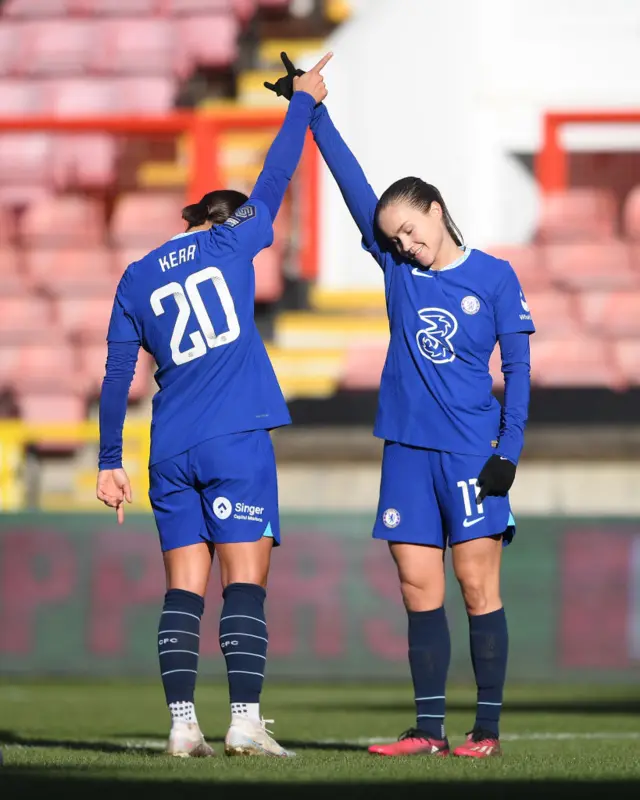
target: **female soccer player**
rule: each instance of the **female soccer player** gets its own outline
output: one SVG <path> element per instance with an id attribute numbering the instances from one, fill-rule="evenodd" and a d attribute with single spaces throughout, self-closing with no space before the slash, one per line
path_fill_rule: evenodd
<path id="1" fill-rule="evenodd" d="M 167 587 L 158 636 L 160 670 L 172 721 L 167 751 L 174 756 L 208 756 L 214 754 L 199 729 L 194 704 L 200 625 L 214 551 L 219 557 L 224 601 L 220 623 L 220 645 L 226 660 L 231 706 L 231 723 L 225 741 L 226 754 L 292 756 L 270 737 L 260 714 L 259 701 L 265 670 L 268 638 L 264 612 L 265 592 L 273 543 L 279 544 L 279 528 L 276 467 L 269 430 L 291 423 L 287 408 L 254 320 L 255 277 L 251 259 L 273 241 L 273 222 L 302 152 L 305 136 L 315 106 L 327 95 L 321 71 L 331 57 L 329 53 L 308 73 L 297 79 L 287 116 L 265 159 L 264 168 L 249 198 L 237 192 L 215 191 L 182 211 L 188 229 L 129 266 L 118 285 L 108 335 L 108 358 L 100 405 L 100 455 L 96 497 L 117 511 L 118 522 L 124 522 L 124 501 L 131 502 L 131 486 L 122 465 L 122 433 L 128 394 L 140 345 L 155 357 L 159 390 L 153 399 L 149 493 L 164 556 Z"/>
<path id="2" fill-rule="evenodd" d="M 438 189 L 415 177 L 403 178 L 392 185 L 378 199 L 357 162 L 333 124 L 324 104 L 316 109 L 311 127 L 319 148 L 362 235 L 363 245 L 383 269 L 391 340 L 381 380 L 375 435 L 385 440 L 379 505 L 373 536 L 387 541 L 397 567 L 408 620 L 409 659 L 415 694 L 417 723 L 392 744 L 370 747 L 372 753 L 388 756 L 418 754 L 448 755 L 450 751 L 444 727 L 445 685 L 450 659 L 450 637 L 444 606 L 445 590 L 444 553 L 448 542 L 468 614 L 472 661 L 478 689 L 476 721 L 466 741 L 453 754 L 479 758 L 500 754 L 499 723 L 507 661 L 507 623 L 498 588 L 502 547 L 513 539 L 514 527 L 507 494 L 513 482 L 522 446 L 529 399 L 529 334 L 534 332 L 531 314 L 511 265 L 465 245 Z M 497 340 L 500 346 L 505 384 L 505 400 L 503 409 L 491 394 L 492 383 L 487 364 Z M 269 89 L 289 97 L 294 75 L 300 74 L 283 53 L 287 74 Z"/>

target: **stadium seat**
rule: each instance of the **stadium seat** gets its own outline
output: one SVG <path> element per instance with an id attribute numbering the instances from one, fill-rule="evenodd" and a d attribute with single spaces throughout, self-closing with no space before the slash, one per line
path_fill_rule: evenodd
<path id="1" fill-rule="evenodd" d="M 178 75 L 185 79 L 196 67 L 218 68 L 230 66 L 237 58 L 238 53 L 237 40 L 239 29 L 237 18 L 230 14 L 222 14 L 217 16 L 187 17 L 176 22 L 176 31 L 177 43 L 174 56 L 174 66 Z"/>
<path id="2" fill-rule="evenodd" d="M 0 392 L 5 392 L 10 388 L 13 377 L 19 369 L 20 365 L 20 348 L 13 345 L 7 346 L 0 346 Z"/>
<path id="3" fill-rule="evenodd" d="M 110 186 L 116 179 L 116 164 L 119 148 L 119 142 L 117 138 L 101 134 L 88 134 L 86 135 L 72 135 L 56 137 L 53 142 L 52 165 L 52 180 L 58 189 L 98 187 Z"/>
<path id="4" fill-rule="evenodd" d="M 13 243 L 16 237 L 16 223 L 14 214 L 7 208 L 0 206 L 0 246 L 1 246 Z"/>
<path id="5" fill-rule="evenodd" d="M 604 289 L 616 289 L 637 286 L 640 282 L 640 275 L 632 268 L 630 251 L 627 245 L 618 239 L 605 242 L 550 244 L 541 248 L 543 260 L 550 277 L 556 285 L 571 290 Z"/>
<path id="6" fill-rule="evenodd" d="M 20 56 L 16 63 L 17 70 L 23 75 L 53 77 L 61 75 L 82 75 L 86 70 L 92 51 L 96 44 L 97 27 L 89 21 L 60 19 L 61 20 L 39 20 L 26 23 L 20 26 Z"/>
<path id="7" fill-rule="evenodd" d="M 15 70 L 16 62 L 19 51 L 19 31 L 21 26 L 12 24 L 2 21 L 0 24 L 0 77 L 4 77 L 13 74 Z"/>
<path id="8" fill-rule="evenodd" d="M 7 17 L 20 18 L 42 18 L 63 17 L 75 9 L 73 7 L 78 5 L 79 0 L 6 0 L 2 7 L 2 15 Z"/>
<path id="9" fill-rule="evenodd" d="M 113 292 L 101 296 L 89 297 L 80 297 L 58 296 L 55 302 L 56 315 L 57 323 L 63 331 L 83 343 L 96 342 L 104 342 L 106 337 L 113 304 Z"/>
<path id="10" fill-rule="evenodd" d="M 352 344 L 347 347 L 343 371 L 340 382 L 341 388 L 349 390 L 378 390 L 380 383 L 381 375 L 387 352 L 387 345 L 382 343 L 374 344 L 361 344 Z"/>
<path id="11" fill-rule="evenodd" d="M 537 237 L 540 242 L 591 241 L 611 239 L 616 236 L 616 203 L 614 195 L 609 191 L 593 188 L 578 188 L 559 193 L 553 193 L 542 197 L 541 210 L 538 227 Z"/>
<path id="12" fill-rule="evenodd" d="M 35 114 L 40 110 L 41 98 L 42 93 L 39 84 L 30 81 L 5 79 L 0 81 L 0 95 L 2 106 L 2 116 L 23 116 Z"/>
<path id="13" fill-rule="evenodd" d="M 123 247 L 117 248 L 113 251 L 112 266 L 115 276 L 119 279 L 130 264 L 139 260 L 145 256 L 154 245 L 153 244 L 149 247 L 143 246 Z"/>
<path id="14" fill-rule="evenodd" d="M 40 392 L 20 392 L 15 394 L 15 401 L 18 409 L 18 413 L 22 421 L 40 424 L 53 423 L 80 423 L 86 418 L 86 402 L 83 396 L 76 392 L 66 392 L 51 390 Z M 53 452 L 72 451 L 78 446 L 78 442 L 63 440 L 54 443 L 50 440 L 36 442 L 38 449 Z"/>
<path id="15" fill-rule="evenodd" d="M 610 336 L 614 338 L 636 337 L 640 339 L 640 291 L 632 292 L 617 291 L 619 292 L 585 292 L 578 297 L 578 310 L 586 331 L 590 334 L 596 336 Z"/>
<path id="16" fill-rule="evenodd" d="M 124 78 L 113 80 L 113 85 L 117 100 L 113 110 L 122 113 L 133 113 L 141 115 L 163 114 L 172 109 L 177 87 L 173 78 L 157 76 L 159 77 L 133 78 Z"/>
<path id="17" fill-rule="evenodd" d="M 623 213 L 623 227 L 625 236 L 630 240 L 640 241 L 640 184 L 629 193 L 624 204 Z"/>
<path id="18" fill-rule="evenodd" d="M 515 245 L 511 246 L 496 246 L 488 248 L 487 252 L 498 258 L 508 261 L 516 272 L 525 293 L 545 291 L 551 288 L 551 282 L 546 270 L 538 247 L 531 245 Z"/>
<path id="19" fill-rule="evenodd" d="M 553 337 L 569 335 L 577 331 L 578 327 L 576 311 L 573 299 L 570 295 L 557 291 L 547 291 L 549 292 L 531 293 L 527 294 L 527 302 L 537 331 L 536 338 Z"/>
<path id="20" fill-rule="evenodd" d="M 84 12 L 93 16 L 151 16 L 163 10 L 166 0 L 75 0 L 81 3 Z"/>
<path id="21" fill-rule="evenodd" d="M 0 245 L 0 289 L 3 296 L 12 295 L 23 295 L 27 293 L 29 286 L 26 276 L 20 269 L 20 263 L 18 251 L 12 247 Z"/>
<path id="22" fill-rule="evenodd" d="M 106 341 L 91 343 L 84 343 L 80 345 L 78 352 L 83 382 L 90 397 L 99 397 L 102 383 L 105 373 L 107 350 Z M 150 394 L 152 380 L 151 376 L 152 370 L 152 359 L 147 352 L 140 348 L 134 377 L 129 392 L 129 400 L 134 401 L 141 400 Z"/>
<path id="23" fill-rule="evenodd" d="M 625 381 L 631 386 L 640 386 L 640 339 L 625 339 L 613 343 L 613 351 L 615 355 L 615 360 Z"/>
<path id="24" fill-rule="evenodd" d="M 531 346 L 532 380 L 534 384 L 546 387 L 586 387 L 605 386 L 618 389 L 622 383 L 622 376 L 612 359 L 611 344 L 596 336 L 590 337 L 582 335 L 543 339 L 539 339 L 536 334 L 532 339 Z"/>
<path id="25" fill-rule="evenodd" d="M 159 75 L 171 73 L 174 49 L 174 35 L 175 21 L 157 18 L 126 19 L 105 20 L 100 23 L 94 56 L 90 61 L 92 70 L 101 74 Z"/>
<path id="26" fill-rule="evenodd" d="M 38 248 L 71 245 L 78 247 L 88 247 L 102 245 L 105 233 L 104 208 L 99 201 L 79 196 L 60 196 L 46 199 L 29 207 L 21 220 L 20 229 L 21 239 L 26 246 Z"/>
<path id="27" fill-rule="evenodd" d="M 11 385 L 16 392 L 65 391 L 77 391 L 80 387 L 80 377 L 79 366 L 75 351 L 72 346 L 63 340 L 59 340 L 54 343 L 41 343 L 23 344 L 19 349 L 19 365 L 11 380 Z"/>
<path id="28" fill-rule="evenodd" d="M 72 248 L 63 248 L 36 250 L 27 250 L 24 255 L 25 263 L 33 285 L 53 296 L 63 295 L 67 297 L 96 295 L 103 297 L 115 293 L 117 281 L 112 268 L 112 252 L 104 247 L 82 249 Z"/>
<path id="29" fill-rule="evenodd" d="M 41 84 L 43 96 L 42 103 L 42 111 L 58 116 L 88 116 L 113 113 L 117 108 L 120 99 L 117 94 L 117 88 L 113 82 L 107 79 L 87 78 L 70 78 L 47 81 Z"/>
<path id="30" fill-rule="evenodd" d="M 192 15 L 196 14 L 200 15 L 222 13 L 227 13 L 232 11 L 236 5 L 246 5 L 247 0 L 166 0 L 167 10 L 172 15 Z M 252 1 L 255 6 L 255 0 Z"/>
<path id="31" fill-rule="evenodd" d="M 53 137 L 46 134 L 36 133 L 9 133 L 0 135 L 0 184 L 38 184 L 47 186 L 51 184 L 52 178 L 52 157 Z"/>
<path id="32" fill-rule="evenodd" d="M 51 302 L 46 299 L 28 295 L 5 297 L 3 293 L 0 297 L 0 344 L 40 343 L 50 340 L 55 333 Z"/>
<path id="33" fill-rule="evenodd" d="M 281 252 L 275 245 L 261 251 L 254 259 L 254 263 L 256 282 L 255 298 L 257 302 L 271 303 L 275 302 L 281 297 L 283 289 L 283 277 L 281 263 Z"/>
<path id="34" fill-rule="evenodd" d="M 184 229 L 184 224 L 181 219 L 181 209 L 184 204 L 184 196 L 174 193 L 132 193 L 121 196 L 117 203 L 111 223 L 111 238 L 116 245 L 122 247 L 146 247 L 147 251 L 163 243 Z"/>

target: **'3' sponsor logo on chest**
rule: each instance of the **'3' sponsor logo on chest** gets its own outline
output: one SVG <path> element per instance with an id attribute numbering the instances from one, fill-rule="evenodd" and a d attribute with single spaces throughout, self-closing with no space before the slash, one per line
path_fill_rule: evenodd
<path id="1" fill-rule="evenodd" d="M 425 323 L 425 327 L 419 330 L 415 336 L 420 353 L 435 364 L 442 364 L 452 362 L 456 356 L 452 339 L 458 330 L 458 323 L 455 317 L 449 311 L 435 307 L 421 309 L 418 313 L 421 320 Z"/>

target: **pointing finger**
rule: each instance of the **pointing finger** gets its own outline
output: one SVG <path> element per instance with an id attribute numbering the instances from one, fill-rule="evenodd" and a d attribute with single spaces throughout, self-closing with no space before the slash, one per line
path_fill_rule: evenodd
<path id="1" fill-rule="evenodd" d="M 287 71 L 288 75 L 296 75 L 296 69 L 294 65 L 288 56 L 286 52 L 282 51 L 280 55 L 281 55 L 281 59 Z"/>
<path id="2" fill-rule="evenodd" d="M 315 72 L 320 72 L 333 57 L 333 53 L 329 51 L 310 71 Z"/>
<path id="3" fill-rule="evenodd" d="M 275 92 L 276 90 L 277 92 L 277 88 L 274 84 L 265 81 L 263 85 L 268 89 Z"/>

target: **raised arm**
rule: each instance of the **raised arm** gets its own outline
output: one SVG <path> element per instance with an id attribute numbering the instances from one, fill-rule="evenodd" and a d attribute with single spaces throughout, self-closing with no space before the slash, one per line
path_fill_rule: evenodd
<path id="1" fill-rule="evenodd" d="M 338 186 L 349 210 L 362 235 L 364 244 L 367 249 L 378 249 L 375 238 L 374 219 L 378 199 L 357 160 L 337 130 L 325 106 L 321 105 L 316 108 L 311 124 L 311 129 L 318 147 Z"/>
<path id="2" fill-rule="evenodd" d="M 322 58 L 314 68 L 295 80 L 294 91 L 284 122 L 266 156 L 263 169 L 250 196 L 250 200 L 261 200 L 269 210 L 272 220 L 276 217 L 284 196 L 285 192 L 302 155 L 306 132 L 312 117 L 315 105 L 326 97 L 326 89 L 320 72 L 333 55 L 329 53 Z"/>

